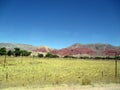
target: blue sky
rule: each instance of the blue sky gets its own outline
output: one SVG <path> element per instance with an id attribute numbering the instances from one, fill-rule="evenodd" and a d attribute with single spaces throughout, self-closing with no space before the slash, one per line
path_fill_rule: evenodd
<path id="1" fill-rule="evenodd" d="M 73 44 L 76 43 L 88 44 L 93 43 L 108 43 L 114 45 L 120 46 L 120 0 L 0 0 L 0 42 L 7 42 L 20 43 L 31 44 L 37 46 L 45 45 L 54 48 L 62 48 Z"/>

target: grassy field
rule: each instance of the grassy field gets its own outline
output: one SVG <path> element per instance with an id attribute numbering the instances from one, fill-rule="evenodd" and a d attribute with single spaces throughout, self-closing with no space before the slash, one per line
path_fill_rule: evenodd
<path id="1" fill-rule="evenodd" d="M 31 85 L 37 85 L 43 87 L 41 86 L 50 85 L 86 85 L 103 84 L 116 83 L 120 84 L 120 61 L 118 61 L 118 69 L 117 78 L 115 78 L 115 73 L 114 75 L 115 69 L 114 63 L 115 64 L 114 60 L 91 60 L 73 59 L 54 58 L 42 58 L 24 57 L 7 57 L 7 62 L 5 68 L 3 64 L 4 62 L 4 57 L 0 57 L 0 88 L 15 87 L 23 86 L 23 87 Z"/>

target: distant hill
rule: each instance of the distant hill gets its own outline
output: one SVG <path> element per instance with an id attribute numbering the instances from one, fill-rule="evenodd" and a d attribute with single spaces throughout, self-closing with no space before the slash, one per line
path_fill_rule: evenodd
<path id="1" fill-rule="evenodd" d="M 58 50 L 53 50 L 52 53 L 57 54 L 63 56 L 69 55 L 68 56 L 70 55 L 75 56 L 108 56 L 109 55 L 114 56 L 116 53 L 117 51 L 117 54 L 120 54 L 120 47 L 109 45 L 111 44 L 81 44 L 77 43 L 75 44 L 74 44 L 66 48 L 65 48 Z"/>
<path id="2" fill-rule="evenodd" d="M 35 52 L 45 52 L 43 53 L 47 52 L 51 52 L 53 49 L 46 46 L 39 46 L 41 47 L 38 47 L 32 51 Z"/>
<path id="3" fill-rule="evenodd" d="M 120 49 L 120 47 L 109 45 L 111 44 L 99 44 L 101 43 L 95 44 L 82 44 L 76 43 L 78 44 L 74 44 L 68 48 L 75 48 L 80 47 L 85 48 L 89 48 L 93 50 L 97 51 L 101 50 L 99 51 L 103 50 L 114 49 Z"/>
<path id="4" fill-rule="evenodd" d="M 48 53 L 48 52 L 62 56 L 106 56 L 110 55 L 112 56 L 116 54 L 116 51 L 120 56 L 120 48 L 119 46 L 115 46 L 108 44 L 81 44 L 77 43 L 65 48 L 59 49 L 53 49 L 46 46 L 36 46 L 25 44 L 8 43 L 0 43 L 0 48 L 2 47 L 6 47 L 8 49 L 13 49 L 17 47 L 24 50 L 28 50 L 33 52 L 37 54 L 38 53 Z"/>
<path id="5" fill-rule="evenodd" d="M 25 50 L 31 51 L 37 48 L 38 47 L 26 44 L 22 44 L 10 43 L 0 43 L 0 49 L 2 47 L 6 47 L 8 49 L 13 49 L 17 47 L 18 48 Z"/>

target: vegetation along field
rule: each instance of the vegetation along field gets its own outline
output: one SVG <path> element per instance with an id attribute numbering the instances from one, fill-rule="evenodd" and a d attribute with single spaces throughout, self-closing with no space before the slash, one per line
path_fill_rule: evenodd
<path id="1" fill-rule="evenodd" d="M 79 59 L 61 58 L 50 58 L 26 57 L 7 57 L 6 60 L 6 64 L 4 67 L 4 56 L 1 56 L 0 59 L 0 88 L 21 86 L 36 85 L 40 86 L 49 85 L 64 85 L 62 84 L 71 85 L 90 85 L 99 84 L 120 83 L 120 62 L 118 59 L 117 78 L 115 78 L 115 64 L 114 60 L 85 60 Z"/>

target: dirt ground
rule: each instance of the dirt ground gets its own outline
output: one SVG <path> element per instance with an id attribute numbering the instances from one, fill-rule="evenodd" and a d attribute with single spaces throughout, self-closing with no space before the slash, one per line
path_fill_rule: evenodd
<path id="1" fill-rule="evenodd" d="M 69 86 L 53 86 L 55 87 L 51 86 L 41 87 L 36 86 L 32 87 L 34 86 L 26 87 L 12 87 L 1 89 L 0 90 L 120 90 L 120 84 L 111 84 L 107 85 L 98 85 L 92 86 L 94 85 L 82 86 L 75 85 Z"/>

